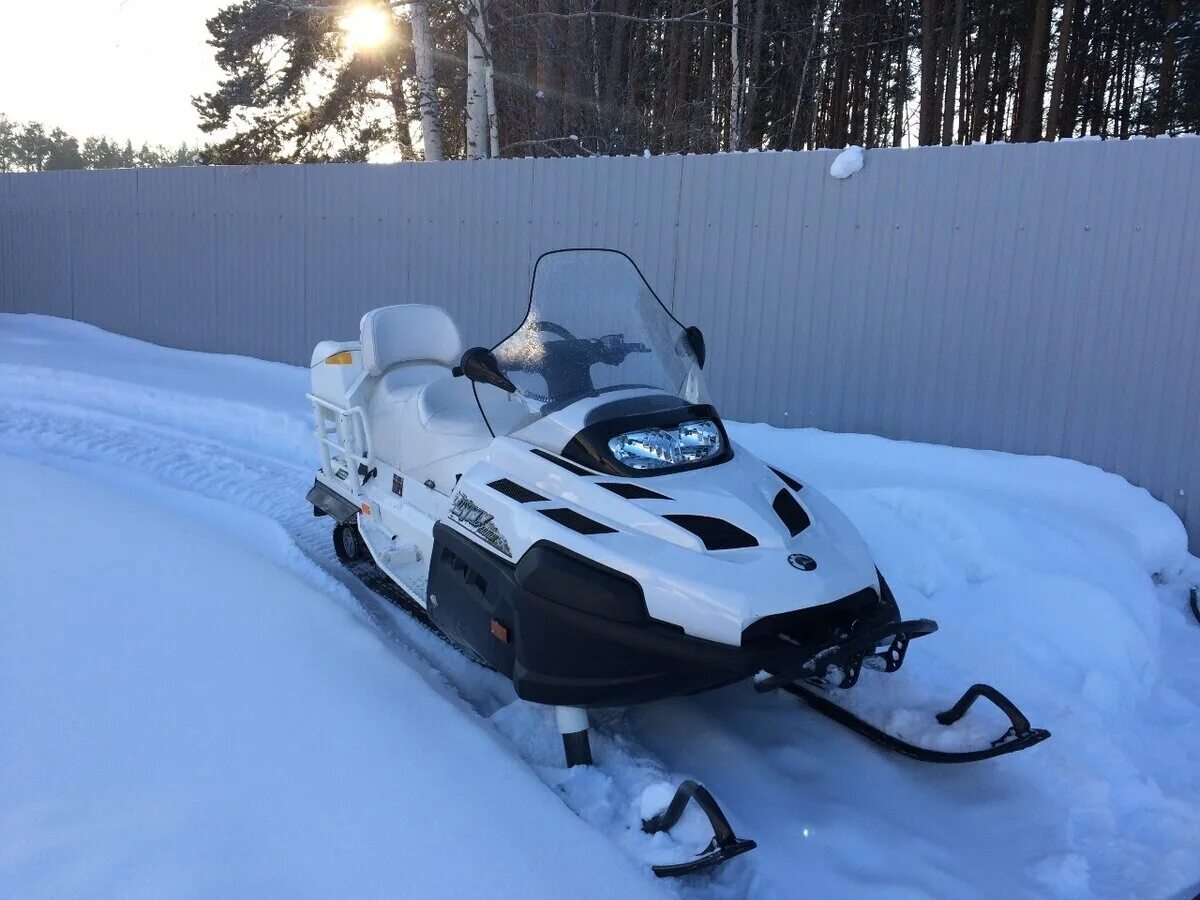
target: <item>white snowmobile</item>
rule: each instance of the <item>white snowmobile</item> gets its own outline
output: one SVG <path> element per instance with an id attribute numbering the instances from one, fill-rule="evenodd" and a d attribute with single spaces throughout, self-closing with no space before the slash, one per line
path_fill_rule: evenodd
<path id="1" fill-rule="evenodd" d="M 362 317 L 359 342 L 321 342 L 312 356 L 312 394 L 322 466 L 308 497 L 315 514 L 333 517 L 336 553 L 363 581 L 420 617 L 472 657 L 511 678 L 519 698 L 556 707 L 568 766 L 591 763 L 586 708 L 642 703 L 753 679 L 757 690 L 787 689 L 822 713 L 894 751 L 936 762 L 976 760 L 1024 749 L 1048 737 L 991 686 L 975 685 L 937 721 L 951 725 L 981 696 L 998 704 L 1012 723 L 1005 735 L 985 746 L 954 753 L 915 746 L 856 715 L 832 698 L 858 681 L 862 665 L 892 673 L 902 665 L 910 640 L 937 630 L 930 619 L 904 621 L 861 536 L 839 510 L 818 492 L 731 442 L 700 378 L 706 350 L 700 330 L 678 323 L 627 256 L 609 249 L 548 252 L 536 261 L 526 320 L 493 348 L 463 349 L 455 323 L 437 306 L 401 305 L 375 309 Z M 714 841 L 698 859 L 654 869 L 665 876 L 694 871 L 753 849 L 754 843 L 737 838 L 707 790 L 685 781 L 669 809 L 645 823 L 648 832 L 672 828 L 690 799 L 698 802 L 713 823 Z"/>

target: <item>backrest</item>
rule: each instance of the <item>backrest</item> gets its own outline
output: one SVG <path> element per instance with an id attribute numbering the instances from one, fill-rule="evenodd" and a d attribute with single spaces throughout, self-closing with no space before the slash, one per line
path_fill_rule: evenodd
<path id="1" fill-rule="evenodd" d="M 365 314 L 359 324 L 364 367 L 370 375 L 377 377 L 392 367 L 404 363 L 433 363 L 449 366 L 458 365 L 462 352 L 462 342 L 456 325 L 447 313 L 439 307 L 420 304 L 405 304 L 378 308 Z"/>

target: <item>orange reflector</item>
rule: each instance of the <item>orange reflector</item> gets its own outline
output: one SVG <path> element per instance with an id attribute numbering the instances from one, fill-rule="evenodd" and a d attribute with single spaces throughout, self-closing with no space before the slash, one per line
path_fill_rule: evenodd
<path id="1" fill-rule="evenodd" d="M 490 628 L 492 635 L 505 644 L 509 643 L 509 635 L 508 628 L 498 620 L 492 619 L 490 624 Z"/>
<path id="2" fill-rule="evenodd" d="M 363 515 L 370 516 L 371 512 L 369 504 L 363 502 L 360 507 L 361 511 Z"/>
<path id="3" fill-rule="evenodd" d="M 352 364 L 352 355 L 351 351 L 341 351 L 326 358 L 325 363 L 329 365 L 347 365 Z"/>

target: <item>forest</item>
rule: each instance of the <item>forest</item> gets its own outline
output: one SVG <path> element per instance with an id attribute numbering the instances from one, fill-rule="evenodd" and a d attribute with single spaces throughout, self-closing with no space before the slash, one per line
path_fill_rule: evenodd
<path id="1" fill-rule="evenodd" d="M 194 99 L 203 130 L 213 135 L 200 159 L 221 163 L 594 155 L 957 144 L 1089 136 L 1124 138 L 1200 131 L 1200 3 L 1180 0 L 626 0 L 369 0 L 367 8 L 387 20 L 376 41 L 358 43 L 346 24 L 348 4 L 331 0 L 241 0 L 223 9 L 207 23 L 223 77 L 214 90 Z"/>
<path id="2" fill-rule="evenodd" d="M 58 127 L 49 127 L 37 121 L 17 122 L 0 113 L 0 172 L 15 171 L 42 171 L 86 169 L 137 168 L 189 165 L 195 161 L 197 150 L 184 144 L 174 149 L 143 143 L 138 149 L 128 139 L 124 143 L 102 136 L 93 136 L 81 140 Z"/>

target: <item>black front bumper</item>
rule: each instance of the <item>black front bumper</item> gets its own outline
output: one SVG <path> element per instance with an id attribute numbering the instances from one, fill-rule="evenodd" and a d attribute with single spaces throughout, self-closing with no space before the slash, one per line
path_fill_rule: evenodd
<path id="1" fill-rule="evenodd" d="M 839 661 L 824 626 L 832 613 L 843 618 L 833 624 L 857 637 L 899 618 L 889 594 L 870 602 L 862 593 L 813 610 L 824 624 L 811 635 L 798 635 L 792 627 L 786 640 L 761 629 L 739 647 L 691 637 L 677 627 L 651 619 L 646 613 L 640 587 L 630 578 L 554 545 L 538 544 L 515 566 L 502 561 L 445 524 L 437 523 L 429 586 L 429 611 L 434 623 L 456 641 L 467 646 L 512 681 L 520 698 L 544 704 L 587 707 L 624 706 L 709 690 L 749 678 L 761 671 L 817 674 Z M 821 654 L 817 668 L 803 666 Z"/>

